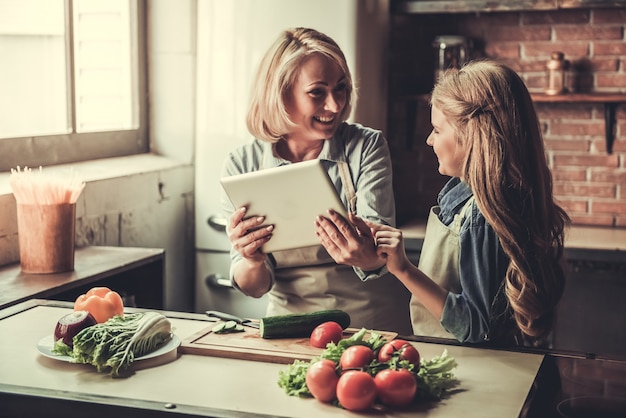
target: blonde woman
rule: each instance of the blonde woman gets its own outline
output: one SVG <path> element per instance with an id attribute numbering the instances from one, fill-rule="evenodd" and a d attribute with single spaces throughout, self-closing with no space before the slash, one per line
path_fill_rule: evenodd
<path id="1" fill-rule="evenodd" d="M 262 60 L 255 80 L 247 121 L 248 129 L 256 139 L 230 153 L 225 162 L 223 176 L 229 176 L 314 159 L 321 159 L 345 206 L 364 219 L 387 225 L 395 225 L 395 211 L 389 150 L 382 132 L 356 124 L 347 123 L 355 97 L 355 89 L 344 55 L 337 44 L 327 36 L 310 28 L 296 28 L 283 31 Z M 227 231 L 232 245 L 231 258 L 231 279 L 235 287 L 251 297 L 259 297 L 269 292 L 268 315 L 274 315 L 332 309 L 341 309 L 349 313 L 352 321 L 351 326 L 410 333 L 411 328 L 408 308 L 409 292 L 385 270 L 385 259 L 376 254 L 376 247 L 370 229 L 362 222 L 354 224 L 333 211 L 310 221 L 330 233 L 322 238 L 318 247 L 267 254 L 260 249 L 271 238 L 274 225 L 265 225 L 262 215 L 246 212 L 246 208 L 233 208 L 227 198 L 222 196 L 223 207 L 229 216 Z"/>
<path id="2" fill-rule="evenodd" d="M 440 174 L 452 177 L 439 194 L 438 203 L 431 211 L 418 268 L 410 263 L 403 248 L 401 231 L 390 227 L 371 224 L 378 246 L 378 253 L 387 259 L 387 268 L 412 292 L 411 315 L 415 334 L 450 338 L 473 343 L 487 341 L 506 344 L 529 345 L 544 345 L 552 329 L 556 306 L 563 292 L 564 274 L 561 264 L 565 229 L 569 223 L 568 215 L 554 202 L 551 173 L 547 164 L 538 120 L 529 94 L 521 78 L 511 69 L 492 61 L 475 61 L 461 69 L 448 71 L 434 88 L 431 98 L 433 130 L 427 140 L 438 158 Z"/>

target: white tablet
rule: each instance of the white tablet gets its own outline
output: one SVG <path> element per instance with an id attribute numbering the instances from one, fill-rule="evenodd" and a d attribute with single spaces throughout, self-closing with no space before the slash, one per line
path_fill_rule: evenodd
<path id="1" fill-rule="evenodd" d="M 222 178 L 221 183 L 232 204 L 236 208 L 244 206 L 248 208 L 247 215 L 252 216 L 266 216 L 265 225 L 273 224 L 275 227 L 272 238 L 263 246 L 263 251 L 267 253 L 289 249 L 302 248 L 321 244 L 316 234 L 314 222 L 317 215 L 327 215 L 328 209 L 333 209 L 347 218 L 347 212 L 320 160 L 316 159 Z"/>

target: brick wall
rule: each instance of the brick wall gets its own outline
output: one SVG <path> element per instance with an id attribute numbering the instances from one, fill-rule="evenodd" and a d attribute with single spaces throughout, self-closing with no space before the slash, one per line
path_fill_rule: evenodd
<path id="1" fill-rule="evenodd" d="M 471 58 L 490 57 L 508 64 L 522 76 L 531 92 L 541 93 L 548 82 L 545 67 L 552 51 L 561 50 L 570 64 L 567 81 L 570 91 L 581 93 L 598 92 L 626 94 L 626 8 L 546 11 L 482 13 L 392 15 L 389 88 L 390 100 L 388 137 L 392 151 L 399 222 L 425 217 L 429 206 L 435 202 L 437 192 L 446 179 L 438 175 L 436 158 L 425 142 L 430 129 L 428 105 L 422 100 L 415 98 L 432 90 L 436 54 L 430 44 L 437 35 L 464 35 L 472 41 Z M 555 196 L 568 212 L 575 224 L 626 228 L 626 102 L 616 105 L 615 139 L 612 154 L 606 153 L 604 103 L 536 103 L 542 125 L 548 158 L 555 182 Z"/>

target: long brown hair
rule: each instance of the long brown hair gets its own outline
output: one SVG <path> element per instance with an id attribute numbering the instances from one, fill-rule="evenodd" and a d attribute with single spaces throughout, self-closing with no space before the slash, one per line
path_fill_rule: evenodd
<path id="1" fill-rule="evenodd" d="M 547 162 L 539 122 L 529 93 L 521 78 L 510 68 L 492 61 L 473 61 L 459 70 L 449 70 L 439 81 L 432 92 L 431 103 L 446 115 L 455 127 L 458 141 L 468 149 L 462 177 L 472 189 L 478 206 L 488 222 L 494 228 L 504 250 L 510 259 L 504 282 L 505 295 L 517 326 L 531 341 L 538 341 L 550 334 L 555 317 L 556 306 L 562 295 L 565 281 L 562 265 L 565 229 L 570 223 L 568 215 L 553 199 L 552 177 Z"/>

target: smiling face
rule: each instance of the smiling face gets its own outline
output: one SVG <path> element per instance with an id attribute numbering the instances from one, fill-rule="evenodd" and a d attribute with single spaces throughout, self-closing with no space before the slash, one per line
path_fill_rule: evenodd
<path id="1" fill-rule="evenodd" d="M 331 138 L 341 122 L 340 116 L 347 103 L 348 88 L 346 78 L 342 70 L 337 64 L 320 54 L 313 54 L 304 61 L 299 74 L 291 90 L 285 98 L 285 105 L 291 121 L 296 125 L 287 136 L 288 141 L 317 141 Z"/>
<path id="2" fill-rule="evenodd" d="M 466 153 L 466 148 L 457 141 L 457 136 L 453 126 L 445 115 L 433 104 L 431 111 L 431 122 L 433 126 L 433 130 L 427 139 L 427 144 L 433 147 L 433 150 L 438 158 L 439 166 L 439 172 L 443 175 L 454 177 L 462 177 L 462 169 Z"/>

